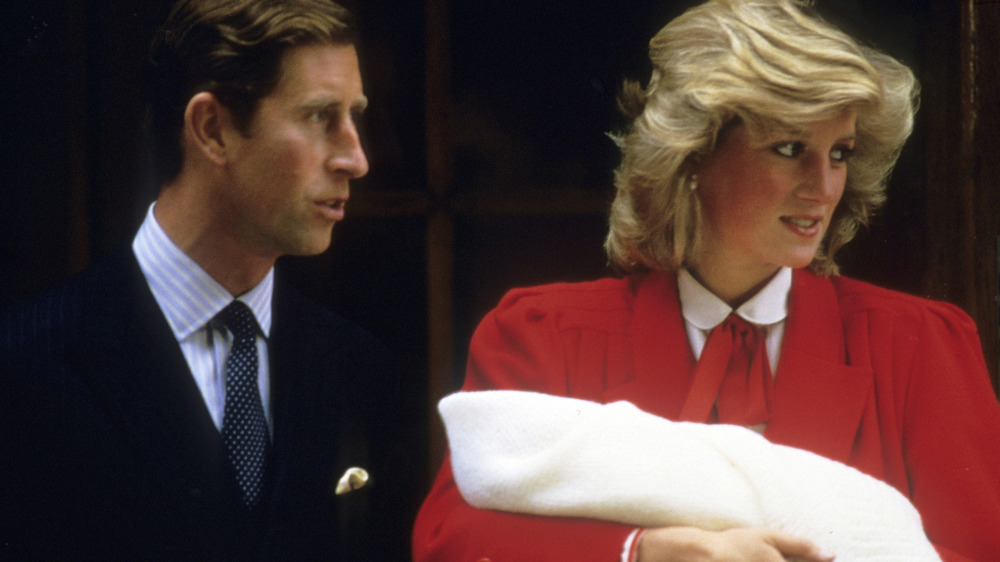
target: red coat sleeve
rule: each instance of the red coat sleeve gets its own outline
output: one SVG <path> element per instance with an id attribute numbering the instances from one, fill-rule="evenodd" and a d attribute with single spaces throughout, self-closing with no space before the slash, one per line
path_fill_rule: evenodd
<path id="1" fill-rule="evenodd" d="M 571 560 L 583 562 L 614 562 L 619 559 L 624 544 L 633 527 L 591 520 L 529 516 L 474 508 L 463 500 L 453 479 L 447 458 L 421 509 L 414 528 L 413 553 L 415 562 L 436 561 L 478 561 Z M 530 390 L 559 395 L 566 395 L 566 354 L 556 326 L 556 313 L 546 313 L 521 297 L 531 295 L 530 291 L 520 291 L 507 296 L 481 323 L 472 339 L 466 380 L 463 390 L 504 389 Z"/>
<path id="2" fill-rule="evenodd" d="M 870 366 L 873 371 L 875 387 L 868 418 L 878 420 L 878 430 L 868 423 L 857 442 L 879 443 L 878 450 L 869 450 L 864 465 L 908 496 L 920 513 L 926 534 L 946 562 L 1000 560 L 1000 409 L 985 366 L 976 326 L 969 316 L 955 306 L 880 289 L 840 278 L 834 278 L 840 290 L 848 357 L 853 361 Z"/>
<path id="3" fill-rule="evenodd" d="M 958 309 L 941 303 L 931 303 L 926 312 L 909 384 L 905 394 L 903 446 L 912 500 L 921 513 L 926 532 L 945 560 L 1000 560 L 1000 409 L 989 381 L 976 328 L 971 319 Z"/>

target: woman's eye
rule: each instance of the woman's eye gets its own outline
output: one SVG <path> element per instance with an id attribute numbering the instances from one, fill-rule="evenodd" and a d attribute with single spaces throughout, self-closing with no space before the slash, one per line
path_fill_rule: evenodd
<path id="1" fill-rule="evenodd" d="M 846 162 L 854 150 L 848 147 L 836 147 L 830 152 L 831 159 L 837 162 Z"/>
<path id="2" fill-rule="evenodd" d="M 324 123 L 327 119 L 327 112 L 324 110 L 313 111 L 309 116 L 309 120 L 314 123 Z"/>
<path id="3" fill-rule="evenodd" d="M 797 157 L 802 151 L 804 145 L 800 142 L 784 142 L 773 147 L 773 150 L 780 155 L 790 158 Z"/>

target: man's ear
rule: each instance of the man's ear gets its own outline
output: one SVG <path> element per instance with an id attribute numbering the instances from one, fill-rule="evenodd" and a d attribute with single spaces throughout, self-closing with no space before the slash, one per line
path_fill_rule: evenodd
<path id="1" fill-rule="evenodd" d="M 215 95 L 209 92 L 199 92 L 190 99 L 186 108 L 184 116 L 184 136 L 190 144 L 190 148 L 195 150 L 216 166 L 225 166 L 229 159 L 231 150 L 230 141 L 232 137 L 229 130 L 234 128 L 230 111 L 221 103 Z"/>

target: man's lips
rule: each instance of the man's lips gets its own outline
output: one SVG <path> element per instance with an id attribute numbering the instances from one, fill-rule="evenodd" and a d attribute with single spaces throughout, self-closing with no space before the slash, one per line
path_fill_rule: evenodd
<path id="1" fill-rule="evenodd" d="M 325 218 L 335 222 L 342 220 L 345 215 L 345 209 L 347 201 L 347 198 L 336 198 L 318 201 L 315 203 Z"/>

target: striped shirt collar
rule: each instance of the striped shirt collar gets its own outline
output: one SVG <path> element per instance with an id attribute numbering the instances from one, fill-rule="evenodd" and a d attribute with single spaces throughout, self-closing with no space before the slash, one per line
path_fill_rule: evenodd
<path id="1" fill-rule="evenodd" d="M 153 213 L 155 202 L 149 208 L 145 218 L 133 242 L 133 250 L 153 295 L 164 314 L 171 329 L 178 341 L 182 341 L 204 326 L 235 298 L 173 243 L 157 222 Z M 261 282 L 251 290 L 239 297 L 252 310 L 265 337 L 269 336 L 271 324 L 271 299 L 273 291 L 273 267 Z"/>

